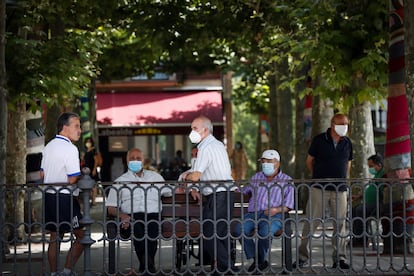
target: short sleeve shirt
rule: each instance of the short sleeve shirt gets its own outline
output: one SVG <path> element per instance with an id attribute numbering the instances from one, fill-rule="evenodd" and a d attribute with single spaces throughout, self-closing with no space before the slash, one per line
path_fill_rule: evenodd
<path id="1" fill-rule="evenodd" d="M 47 144 L 43 150 L 42 154 L 41 169 L 44 173 L 44 184 L 51 183 L 68 183 L 68 177 L 77 176 L 81 175 L 80 168 L 79 152 L 77 148 L 66 136 L 56 135 L 56 137 Z M 47 192 L 52 193 L 59 190 L 60 193 L 70 194 L 72 192 L 67 189 L 60 189 L 61 187 L 54 186 L 56 189 L 47 189 Z M 69 189 L 73 189 L 73 195 L 76 196 L 79 194 L 79 189 L 75 188 L 73 184 Z"/>
<path id="2" fill-rule="evenodd" d="M 251 197 L 249 201 L 248 208 L 248 212 L 262 211 L 274 207 L 284 206 L 290 209 L 294 209 L 294 188 L 292 178 L 280 170 L 278 174 L 271 180 L 267 179 L 263 172 L 258 172 L 252 177 L 250 181 L 250 185 L 244 186 L 242 191 L 245 195 L 251 193 Z"/>
<path id="3" fill-rule="evenodd" d="M 353 159 L 353 150 L 351 140 L 347 137 L 341 137 L 336 147 L 330 133 L 330 127 L 326 132 L 315 136 L 307 153 L 314 158 L 314 165 L 312 174 L 312 178 L 316 179 L 333 178 L 347 178 L 348 170 L 348 162 Z M 342 184 L 339 190 L 342 191 L 346 190 L 346 186 Z M 326 189 L 334 190 L 335 188 L 330 184 Z"/>
<path id="4" fill-rule="evenodd" d="M 223 143 L 218 140 L 211 134 L 198 144 L 198 149 L 197 158 L 195 162 L 193 171 L 201 172 L 201 176 L 200 181 L 225 180 L 233 180 L 231 173 L 231 167 L 228 155 Z M 211 183 L 211 187 L 202 189 L 203 194 L 206 195 L 213 193 L 213 188 L 218 186 L 218 184 Z M 225 187 L 221 186 L 216 189 L 216 192 L 226 191 Z"/>
<path id="5" fill-rule="evenodd" d="M 172 189 L 173 188 L 161 183 L 141 183 L 139 184 L 130 182 L 163 182 L 164 178 L 156 172 L 144 169 L 141 177 L 129 170 L 125 173 L 115 180 L 115 182 L 125 182 L 112 185 L 105 204 L 108 207 L 120 207 L 121 211 L 128 214 L 137 213 L 159 213 L 162 209 L 161 196 L 172 196 Z"/>

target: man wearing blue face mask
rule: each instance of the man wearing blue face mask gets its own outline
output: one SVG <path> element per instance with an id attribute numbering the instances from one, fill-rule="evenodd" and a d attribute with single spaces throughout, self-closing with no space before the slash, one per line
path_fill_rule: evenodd
<path id="1" fill-rule="evenodd" d="M 247 259 L 254 259 L 247 272 L 264 271 L 270 265 L 266 259 L 271 240 L 275 233 L 283 227 L 283 214 L 294 208 L 294 188 L 292 178 L 281 171 L 280 166 L 280 154 L 275 150 L 267 150 L 263 152 L 261 159 L 262 171 L 258 172 L 251 178 L 250 185 L 244 186 L 242 192 L 246 195 L 250 195 L 248 207 L 248 212 L 243 219 L 243 225 L 237 224 L 234 235 L 239 238 L 243 246 Z M 251 232 L 256 230 L 258 235 L 257 250 L 256 249 L 255 240 L 251 238 Z"/>
<path id="2" fill-rule="evenodd" d="M 150 183 L 153 182 L 163 182 L 164 178 L 157 172 L 143 169 L 142 165 L 144 158 L 143 152 L 139 148 L 134 148 L 128 151 L 127 156 L 128 171 L 115 180 L 116 184 L 113 185 L 109 192 L 106 204 L 110 216 L 118 217 L 122 223 L 120 229 L 121 235 L 129 236 L 131 232 L 130 226 L 133 226 L 133 236 L 134 247 L 140 264 L 139 271 L 145 275 L 156 272 L 154 259 L 157 250 L 158 223 L 161 217 L 161 196 L 172 196 L 171 188 L 162 183 Z M 144 239 L 146 232 L 150 239 Z M 146 182 L 138 184 L 132 182 Z"/>
<path id="3" fill-rule="evenodd" d="M 309 190 L 309 195 L 308 204 L 306 210 L 307 220 L 304 224 L 301 243 L 299 249 L 299 260 L 292 265 L 295 267 L 302 267 L 306 265 L 310 257 L 308 246 L 309 240 L 321 221 L 325 219 L 325 206 L 329 208 L 329 213 L 335 220 L 332 241 L 333 252 L 332 252 L 333 268 L 349 269 L 350 267 L 346 260 L 346 227 L 345 223 L 347 216 L 347 183 L 343 180 L 349 176 L 351 161 L 353 159 L 352 144 L 351 140 L 346 136 L 348 129 L 348 117 L 344 114 L 338 113 L 333 116 L 331 120 L 331 125 L 326 132 L 321 133 L 314 137 L 309 148 L 306 162 L 306 166 L 312 174 L 312 179 L 339 179 L 342 181 L 321 181 L 313 183 Z"/>

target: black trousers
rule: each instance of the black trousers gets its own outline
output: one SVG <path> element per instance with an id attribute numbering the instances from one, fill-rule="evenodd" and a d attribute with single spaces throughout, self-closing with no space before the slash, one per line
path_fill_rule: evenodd
<path id="1" fill-rule="evenodd" d="M 217 262 L 217 269 L 220 271 L 224 271 L 231 267 L 231 250 L 230 227 L 232 216 L 232 212 L 234 204 L 234 194 L 231 192 L 219 192 L 217 193 L 206 196 L 206 200 L 203 204 L 203 219 L 202 217 L 204 240 L 204 249 L 211 258 L 213 265 L 215 260 Z"/>
<path id="2" fill-rule="evenodd" d="M 133 224 L 133 238 L 134 248 L 140 264 L 139 269 L 140 273 L 146 270 L 154 270 L 155 266 L 155 256 L 157 251 L 158 243 L 158 230 L 159 213 L 134 213 L 132 216 L 134 220 Z M 126 233 L 121 233 L 129 235 L 131 232 L 130 226 L 128 229 L 122 229 L 121 227 L 121 232 L 128 232 Z M 146 234 L 148 238 L 144 239 Z"/>

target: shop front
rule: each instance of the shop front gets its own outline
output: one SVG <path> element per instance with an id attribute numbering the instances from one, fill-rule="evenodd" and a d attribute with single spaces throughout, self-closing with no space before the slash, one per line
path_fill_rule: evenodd
<path id="1" fill-rule="evenodd" d="M 143 150 L 145 156 L 151 159 L 152 165 L 156 167 L 169 179 L 167 171 L 178 150 L 182 151 L 184 159 L 190 162 L 192 145 L 188 138 L 191 128 L 191 123 L 194 118 L 200 115 L 205 115 L 212 120 L 214 128 L 214 135 L 219 139 L 224 139 L 224 123 L 222 103 L 222 91 L 220 86 L 190 87 L 172 87 L 142 88 L 114 89 L 109 85 L 97 86 L 97 115 L 99 142 L 99 147 L 104 159 L 104 165 L 101 173 L 103 181 L 112 181 L 124 172 L 126 167 L 125 158 L 127 150 L 133 147 L 137 147 Z"/>

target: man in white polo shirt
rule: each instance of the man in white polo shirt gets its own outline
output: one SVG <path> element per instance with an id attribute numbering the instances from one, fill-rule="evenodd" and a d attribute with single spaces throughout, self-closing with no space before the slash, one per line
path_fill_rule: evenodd
<path id="1" fill-rule="evenodd" d="M 64 270 L 59 275 L 71 275 L 71 269 L 76 263 L 83 251 L 84 247 L 79 241 L 83 238 L 84 232 L 82 226 L 79 222 L 82 217 L 78 200 L 79 191 L 75 186 L 81 173 L 80 168 L 79 152 L 77 148 L 72 142 L 79 140 L 81 135 L 80 118 L 78 114 L 67 112 L 60 115 L 57 124 L 58 135 L 46 145 L 43 151 L 43 155 L 41 165 L 41 177 L 45 186 L 45 194 L 44 201 L 46 230 L 50 231 L 50 240 L 48 250 L 48 259 L 50 268 L 51 276 L 58 275 L 57 269 L 57 263 L 59 251 L 59 244 L 65 233 L 73 231 L 76 239 L 67 255 Z M 50 185 L 46 185 L 49 183 L 62 183 L 62 186 Z"/>

